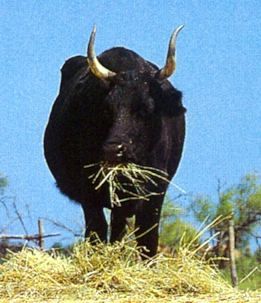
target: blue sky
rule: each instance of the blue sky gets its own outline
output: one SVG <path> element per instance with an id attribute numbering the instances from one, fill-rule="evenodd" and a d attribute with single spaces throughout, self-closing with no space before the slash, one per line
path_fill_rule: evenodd
<path id="1" fill-rule="evenodd" d="M 260 98 L 261 76 L 261 41 L 260 37 L 261 19 L 261 1 L 198 1 L 194 0 L 172 1 L 64 1 L 58 0 L 32 1 L 13 1 L 3 0 L 0 4 L 0 29 L 1 33 L 0 54 L 1 73 L 0 102 L 1 113 L 0 126 L 0 172 L 7 176 L 10 184 L 9 193 L 16 196 L 18 205 L 25 214 L 23 206 L 28 203 L 32 214 L 31 230 L 36 232 L 36 218 L 41 217 L 49 217 L 63 222 L 74 228 L 82 224 L 81 209 L 59 193 L 44 161 L 42 147 L 42 139 L 44 130 L 52 104 L 57 95 L 60 79 L 60 68 L 66 59 L 77 54 L 85 54 L 86 46 L 93 24 L 97 25 L 96 53 L 118 45 L 128 47 L 159 66 L 164 64 L 168 40 L 173 29 L 180 24 L 186 24 L 179 37 L 177 46 L 178 58 L 176 74 L 171 77 L 172 84 L 184 92 L 183 102 L 187 109 L 187 134 L 183 158 L 174 182 L 188 192 L 215 195 L 218 178 L 228 185 L 236 184 L 242 176 L 249 172 L 260 171 L 261 163 L 261 111 Z M 175 193 L 172 188 L 169 194 L 174 197 Z M 50 233 L 51 226 L 45 227 Z"/>

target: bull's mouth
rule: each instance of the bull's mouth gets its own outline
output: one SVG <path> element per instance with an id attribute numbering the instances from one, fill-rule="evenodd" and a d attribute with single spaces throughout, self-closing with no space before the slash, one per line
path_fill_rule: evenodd
<path id="1" fill-rule="evenodd" d="M 115 158 L 117 159 L 113 159 L 102 161 L 99 162 L 99 165 L 104 167 L 105 168 L 111 168 L 120 166 L 121 167 L 130 167 L 132 165 L 139 165 L 137 161 L 133 158 L 123 158 L 119 159 Z"/>
<path id="2" fill-rule="evenodd" d="M 94 185 L 96 191 L 102 187 L 107 185 L 109 189 L 111 207 L 116 206 L 120 206 L 122 202 L 133 200 L 150 200 L 151 196 L 162 195 L 163 193 L 159 188 L 159 183 L 165 182 L 169 183 L 170 181 L 167 173 L 161 170 L 151 167 L 143 166 L 130 162 L 117 164 L 108 162 L 102 162 L 98 163 L 86 165 L 83 167 L 87 169 L 92 168 L 92 173 L 88 176 Z"/>
<path id="3" fill-rule="evenodd" d="M 103 161 L 101 161 L 102 165 L 107 166 L 128 165 L 128 164 L 137 163 L 137 157 L 131 154 L 127 154 L 124 150 L 119 150 L 116 154 L 113 150 L 112 152 L 107 151 L 103 156 Z"/>

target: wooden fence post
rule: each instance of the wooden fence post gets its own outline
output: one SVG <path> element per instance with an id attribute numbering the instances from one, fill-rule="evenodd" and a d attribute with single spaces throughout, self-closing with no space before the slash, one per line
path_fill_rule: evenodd
<path id="1" fill-rule="evenodd" d="M 42 219 L 38 219 L 38 231 L 39 237 L 38 241 L 40 249 L 44 249 L 44 239 L 43 234 L 44 236 L 43 220 Z"/>
<path id="2" fill-rule="evenodd" d="M 230 268 L 231 276 L 232 286 L 235 287 L 238 285 L 238 278 L 236 269 L 235 254 L 235 241 L 234 224 L 234 220 L 232 219 L 230 220 L 229 221 L 229 245 L 230 263 Z"/>

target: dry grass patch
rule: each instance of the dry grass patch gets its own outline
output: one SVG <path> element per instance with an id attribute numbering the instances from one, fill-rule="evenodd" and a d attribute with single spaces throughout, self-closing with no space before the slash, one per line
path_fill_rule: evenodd
<path id="1" fill-rule="evenodd" d="M 258 302 L 252 300 L 254 296 L 236 292 L 223 280 L 215 269 L 205 261 L 199 259 L 186 248 L 181 248 L 175 257 L 165 256 L 161 254 L 152 259 L 145 262 L 140 260 L 139 251 L 132 241 L 126 241 L 112 245 L 105 245 L 101 243 L 93 247 L 87 242 L 82 242 L 75 245 L 70 256 L 65 256 L 55 251 L 47 252 L 26 248 L 18 253 L 10 253 L 0 268 L 0 302 L 50 302 L 122 302 L 126 303 L 143 302 L 204 302 L 205 298 L 209 298 L 206 302 L 219 302 L 217 298 L 240 298 L 247 298 L 251 301 L 230 301 L 234 302 Z M 202 301 L 195 301 L 198 297 Z"/>

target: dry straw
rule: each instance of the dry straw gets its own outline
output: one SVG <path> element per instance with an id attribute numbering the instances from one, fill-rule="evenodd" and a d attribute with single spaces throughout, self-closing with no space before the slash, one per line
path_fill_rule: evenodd
<path id="1" fill-rule="evenodd" d="M 161 195 L 164 193 L 157 190 L 159 182 L 163 182 L 170 183 L 181 191 L 183 190 L 171 182 L 167 173 L 159 169 L 151 167 L 138 165 L 133 163 L 120 164 L 116 165 L 111 165 L 105 162 L 98 163 L 86 165 L 83 167 L 89 169 L 94 167 L 96 171 L 89 176 L 95 186 L 95 190 L 99 190 L 104 184 L 108 184 L 111 206 L 119 206 L 123 201 L 138 200 L 149 200 L 150 197 L 154 195 Z"/>
<path id="2" fill-rule="evenodd" d="M 255 302 L 256 296 L 234 291 L 220 276 L 214 267 L 196 256 L 196 251 L 192 252 L 186 247 L 181 247 L 175 256 L 165 256 L 161 253 L 151 260 L 141 261 L 139 255 L 139 250 L 129 237 L 122 242 L 112 245 L 98 244 L 93 246 L 88 242 L 80 242 L 73 247 L 71 254 L 66 256 L 57 251 L 48 252 L 26 248 L 18 253 L 9 253 L 6 260 L 0 265 L 0 302 L 49 302 L 115 302 L 120 303 L 157 302 L 218 302 L 226 298 L 241 298 L 237 301 L 229 300 L 225 302 Z M 239 301 L 247 296 L 249 301 Z"/>

